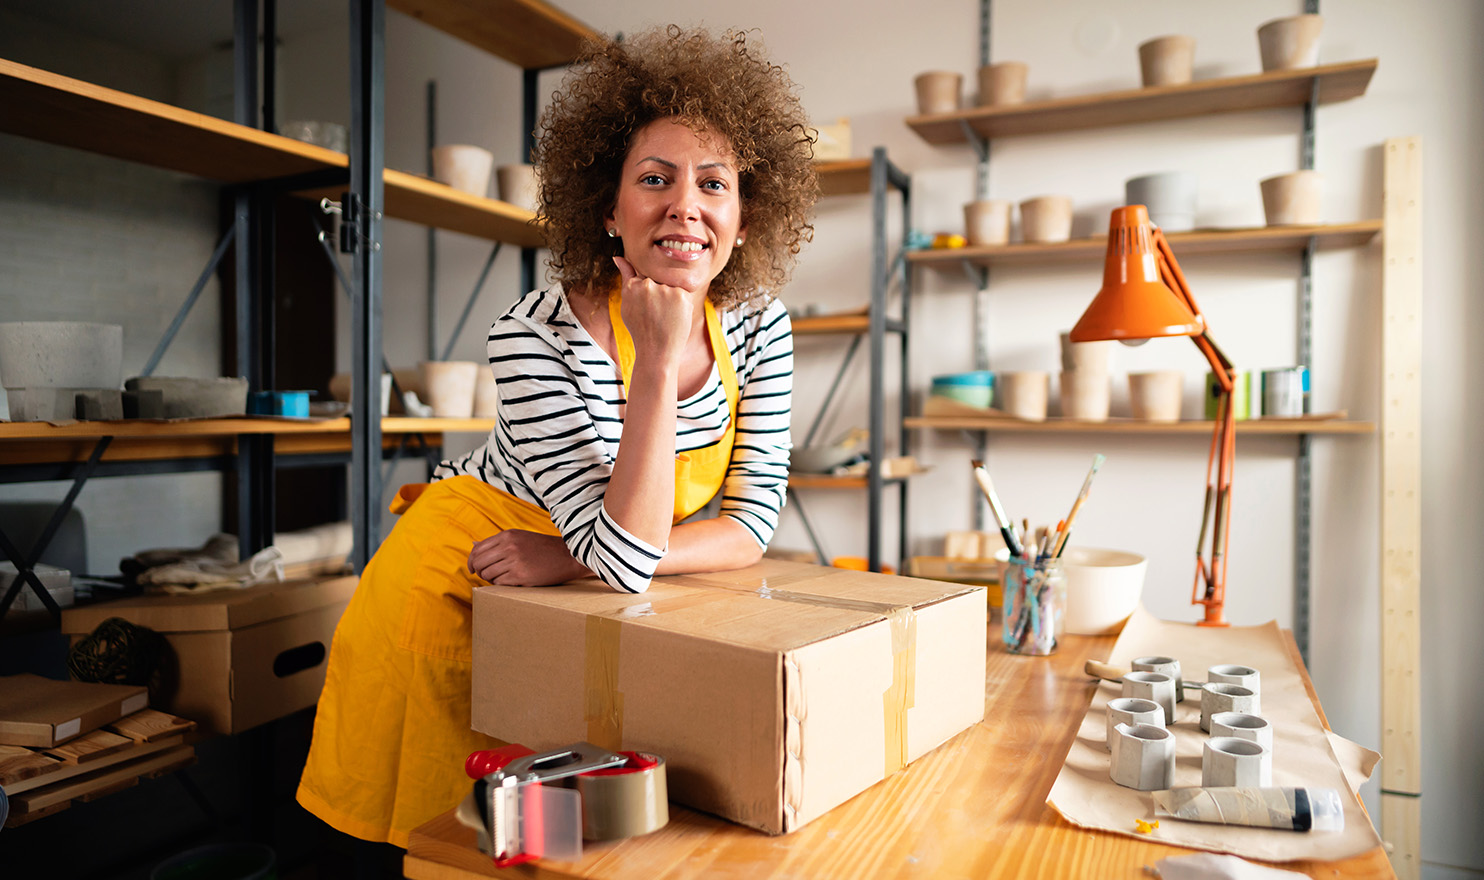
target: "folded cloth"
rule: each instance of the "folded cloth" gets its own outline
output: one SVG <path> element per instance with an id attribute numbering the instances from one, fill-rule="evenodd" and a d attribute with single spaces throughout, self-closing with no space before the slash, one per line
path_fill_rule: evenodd
<path id="1" fill-rule="evenodd" d="M 269 546 L 250 557 L 246 562 L 230 564 L 206 558 L 187 559 L 147 569 L 136 577 L 139 583 L 149 586 L 154 586 L 167 593 L 199 593 L 214 590 L 240 588 L 268 581 L 279 581 L 283 579 L 282 554 L 275 546 Z"/>

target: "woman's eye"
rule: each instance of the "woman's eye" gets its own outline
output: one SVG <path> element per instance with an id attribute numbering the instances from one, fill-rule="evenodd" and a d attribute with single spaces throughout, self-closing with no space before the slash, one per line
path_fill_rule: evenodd
<path id="1" fill-rule="evenodd" d="M 640 180 L 641 184 L 651 186 L 663 185 L 664 181 L 663 177 L 657 174 L 645 174 Z"/>
<path id="2" fill-rule="evenodd" d="M 725 191 L 727 188 L 727 184 L 724 180 L 718 179 L 711 179 L 703 182 L 701 187 L 718 191 Z"/>

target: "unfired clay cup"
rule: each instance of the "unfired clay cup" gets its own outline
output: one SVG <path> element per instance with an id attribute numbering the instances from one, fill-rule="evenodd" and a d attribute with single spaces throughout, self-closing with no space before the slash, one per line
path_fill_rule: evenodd
<path id="1" fill-rule="evenodd" d="M 534 166 L 529 164 L 500 165 L 496 170 L 497 193 L 500 200 L 534 212 L 539 203 L 539 190 Z"/>
<path id="2" fill-rule="evenodd" d="M 956 112 L 960 109 L 962 102 L 963 75 L 955 72 L 939 71 L 930 71 L 919 74 L 914 80 L 919 114 L 926 115 Z"/>
<path id="3" fill-rule="evenodd" d="M 1259 716 L 1233 712 L 1215 713 L 1211 719 L 1211 737 L 1231 737 L 1253 741 L 1271 750 L 1273 746 L 1273 727 L 1267 720 Z"/>
<path id="4" fill-rule="evenodd" d="M 1323 22 L 1322 16 L 1315 14 L 1305 14 L 1271 20 L 1259 27 L 1257 32 L 1263 71 L 1272 71 L 1312 67 L 1318 64 L 1319 45 Z"/>
<path id="5" fill-rule="evenodd" d="M 1183 679 L 1181 666 L 1179 660 L 1171 657 L 1163 656 L 1146 656 L 1133 659 L 1131 666 L 1133 671 L 1156 672 L 1170 676 L 1175 682 L 1175 703 L 1183 702 Z"/>
<path id="6" fill-rule="evenodd" d="M 1317 224 L 1321 222 L 1323 179 L 1319 172 L 1311 170 L 1301 170 L 1261 180 L 1260 185 L 1266 223 L 1270 226 Z"/>
<path id="7" fill-rule="evenodd" d="M 1204 743 L 1202 758 L 1202 786 L 1207 787 L 1270 787 L 1272 783 L 1271 751 L 1256 742 L 1228 737 L 1213 737 Z"/>
<path id="8" fill-rule="evenodd" d="M 1109 415 L 1111 387 L 1111 379 L 1107 373 L 1081 370 L 1071 371 L 1063 370 L 1060 375 L 1060 391 L 1061 413 L 1064 418 L 1084 421 L 1099 422 L 1106 421 Z"/>
<path id="9" fill-rule="evenodd" d="M 1024 102 L 1028 67 L 1024 62 L 1007 61 L 980 67 L 978 71 L 978 79 L 979 89 L 977 101 L 979 106 L 994 106 L 1019 104 Z"/>
<path id="10" fill-rule="evenodd" d="M 969 202 L 964 205 L 965 229 L 965 236 L 969 245 L 1003 245 L 1009 243 L 1010 233 L 1011 203 L 1004 200 L 988 199 Z"/>
<path id="11" fill-rule="evenodd" d="M 432 147 L 433 178 L 463 192 L 480 197 L 487 197 L 494 157 L 489 151 L 476 146 L 456 144 Z"/>
<path id="12" fill-rule="evenodd" d="M 424 402 L 433 408 L 433 416 L 449 418 L 470 418 L 474 412 L 475 388 L 480 365 L 473 362 L 431 361 L 420 364 L 425 397 Z"/>
<path id="13" fill-rule="evenodd" d="M 1133 418 L 1153 422 L 1175 422 L 1180 419 L 1183 387 L 1183 371 L 1165 370 L 1133 373 L 1128 374 L 1130 406 Z"/>
<path id="14" fill-rule="evenodd" d="M 1070 197 L 1054 195 L 1036 197 L 1020 203 L 1022 238 L 1028 243 L 1054 243 L 1069 241 L 1072 222 L 1072 201 Z"/>
<path id="15" fill-rule="evenodd" d="M 1049 374 L 1044 371 L 1010 371 L 997 374 L 997 393 L 1000 399 L 1000 408 L 1009 415 L 1029 421 L 1044 421 L 1046 417 L 1049 391 Z"/>
<path id="16" fill-rule="evenodd" d="M 1070 336 L 1070 331 L 1063 331 L 1060 335 L 1062 369 L 1070 371 L 1084 371 L 1098 373 L 1109 373 L 1113 350 L 1118 343 L 1114 340 L 1103 340 L 1083 342 L 1072 342 Z"/>
<path id="17" fill-rule="evenodd" d="M 1164 713 L 1165 724 L 1174 724 L 1175 686 L 1175 679 L 1164 673 L 1141 671 L 1133 671 L 1124 675 L 1122 681 L 1122 696 L 1153 701 L 1159 705 Z"/>
<path id="18" fill-rule="evenodd" d="M 1110 764 L 1110 777 L 1116 784 L 1143 791 L 1170 789 L 1174 777 L 1175 759 L 1175 738 L 1170 731 L 1162 727 L 1120 724 L 1114 728 L 1115 735 Z"/>
<path id="19" fill-rule="evenodd" d="M 1140 44 L 1138 48 L 1143 86 L 1148 87 L 1178 85 L 1192 82 L 1195 41 L 1192 37 L 1181 35 L 1170 35 L 1155 38 Z"/>
<path id="20" fill-rule="evenodd" d="M 1260 700 L 1257 694 L 1249 688 L 1239 685 L 1216 682 L 1208 682 L 1202 689 L 1200 730 L 1210 733 L 1211 727 L 1211 717 L 1216 714 L 1230 712 L 1254 715 L 1260 714 Z"/>
<path id="21" fill-rule="evenodd" d="M 1106 709 L 1106 729 L 1105 750 L 1111 751 L 1115 735 L 1115 728 L 1122 723 L 1132 726 L 1144 724 L 1159 727 L 1164 727 L 1163 709 L 1156 702 L 1138 698 L 1116 698 L 1108 701 Z"/>

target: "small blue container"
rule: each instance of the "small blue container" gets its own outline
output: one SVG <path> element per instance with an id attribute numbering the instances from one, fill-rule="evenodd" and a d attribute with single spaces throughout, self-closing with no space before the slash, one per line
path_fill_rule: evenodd
<path id="1" fill-rule="evenodd" d="M 994 375 L 991 371 L 981 370 L 935 376 L 932 380 L 931 393 L 935 396 L 945 397 L 967 405 L 986 408 L 992 405 L 994 397 Z"/>
<path id="2" fill-rule="evenodd" d="M 248 413 L 255 415 L 274 415 L 301 418 L 307 418 L 309 414 L 309 391 L 259 391 L 250 393 L 248 403 Z"/>

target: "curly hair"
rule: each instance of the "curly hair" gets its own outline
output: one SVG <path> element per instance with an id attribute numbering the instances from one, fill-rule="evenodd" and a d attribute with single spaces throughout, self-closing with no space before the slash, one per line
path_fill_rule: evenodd
<path id="1" fill-rule="evenodd" d="M 729 31 L 719 38 L 702 31 L 687 32 L 675 25 L 624 39 L 589 46 L 569 73 L 540 120 L 535 161 L 540 188 L 538 219 L 545 224 L 552 273 L 569 291 L 606 290 L 619 277 L 611 257 L 621 254 L 621 241 L 602 235 L 605 217 L 615 205 L 622 166 L 634 134 L 656 119 L 675 118 L 693 130 L 721 136 L 731 146 L 738 169 L 742 220 L 747 230 L 747 248 L 738 248 L 710 287 L 709 299 L 720 309 L 773 299 L 786 282 L 803 243 L 813 238 L 810 217 L 818 187 L 812 161 L 814 137 L 786 71 L 762 57 L 741 32 Z"/>

